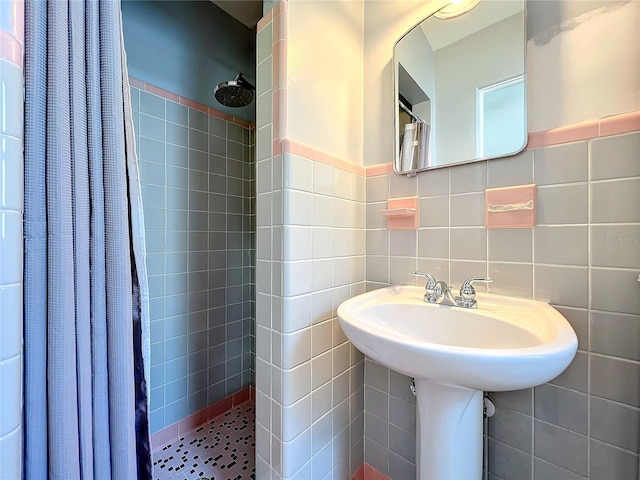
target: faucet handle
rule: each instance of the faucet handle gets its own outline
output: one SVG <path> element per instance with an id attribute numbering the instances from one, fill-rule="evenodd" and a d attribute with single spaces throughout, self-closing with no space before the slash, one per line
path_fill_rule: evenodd
<path id="1" fill-rule="evenodd" d="M 425 289 L 433 289 L 436 284 L 436 280 L 431 274 L 417 271 L 413 271 L 412 273 L 414 276 L 423 277 L 427 279 L 427 282 L 425 286 Z"/>
<path id="2" fill-rule="evenodd" d="M 477 303 L 475 299 L 476 295 L 476 292 L 473 286 L 473 283 L 481 282 L 485 283 L 489 283 L 493 282 L 493 279 L 488 277 L 487 278 L 479 277 L 474 277 L 468 279 L 464 281 L 460 289 L 460 296 L 456 298 L 464 307 L 469 308 L 476 308 Z"/>
<path id="3" fill-rule="evenodd" d="M 487 278 L 481 277 L 474 277 L 468 279 L 464 281 L 460 289 L 460 295 L 464 298 L 469 295 L 473 295 L 475 298 L 475 290 L 473 287 L 473 283 L 477 283 L 480 282 L 485 283 L 489 283 L 493 282 L 493 279 L 488 277 Z"/>

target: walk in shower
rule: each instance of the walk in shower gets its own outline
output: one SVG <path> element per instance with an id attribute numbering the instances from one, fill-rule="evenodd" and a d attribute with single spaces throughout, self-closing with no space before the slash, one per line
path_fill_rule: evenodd
<path id="1" fill-rule="evenodd" d="M 213 98 L 213 87 L 242 70 L 248 79 L 255 79 L 255 33 L 209 2 L 126 2 L 122 3 L 125 45 L 131 79 L 131 94 L 145 218 L 147 261 L 149 276 L 151 331 L 151 375 L 150 424 L 154 447 L 195 422 L 207 420 L 206 410 L 240 394 L 248 400 L 254 383 L 255 321 L 254 307 L 255 207 L 254 104 L 232 110 L 222 106 Z"/>

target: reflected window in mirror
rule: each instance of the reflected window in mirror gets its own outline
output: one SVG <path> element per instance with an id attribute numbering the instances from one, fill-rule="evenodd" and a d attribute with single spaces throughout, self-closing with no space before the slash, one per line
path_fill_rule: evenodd
<path id="1" fill-rule="evenodd" d="M 394 120 L 396 144 L 394 166 L 395 172 L 409 174 L 421 170 L 516 154 L 526 146 L 525 0 L 480 0 L 466 13 L 450 18 L 442 19 L 432 15 L 421 22 L 403 36 L 394 46 L 394 97 L 398 103 Z"/>

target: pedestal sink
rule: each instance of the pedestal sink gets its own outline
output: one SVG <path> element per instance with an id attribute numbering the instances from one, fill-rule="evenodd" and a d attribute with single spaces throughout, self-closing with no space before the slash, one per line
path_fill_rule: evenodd
<path id="1" fill-rule="evenodd" d="M 415 379 L 418 411 L 418 447 L 417 455 L 418 479 L 480 480 L 482 473 L 482 439 L 483 391 L 500 391 L 524 389 L 545 383 L 559 375 L 571 363 L 577 348 L 577 337 L 566 319 L 547 303 L 526 299 L 477 293 L 478 309 L 470 309 L 432 304 L 423 301 L 424 289 L 416 286 L 392 286 L 356 296 L 342 303 L 337 310 L 340 323 L 346 335 L 359 350 L 381 364 Z"/>

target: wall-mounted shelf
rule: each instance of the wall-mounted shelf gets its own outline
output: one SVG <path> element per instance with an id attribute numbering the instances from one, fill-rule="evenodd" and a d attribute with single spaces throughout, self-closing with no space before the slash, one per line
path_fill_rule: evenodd
<path id="1" fill-rule="evenodd" d="M 418 197 L 405 197 L 403 198 L 388 199 L 387 204 L 387 208 L 379 211 L 380 215 L 387 217 L 387 227 L 391 230 L 414 230 L 418 228 Z"/>
<path id="2" fill-rule="evenodd" d="M 411 208 L 389 208 L 378 211 L 380 215 L 388 217 L 414 217 L 416 214 L 416 210 Z"/>

